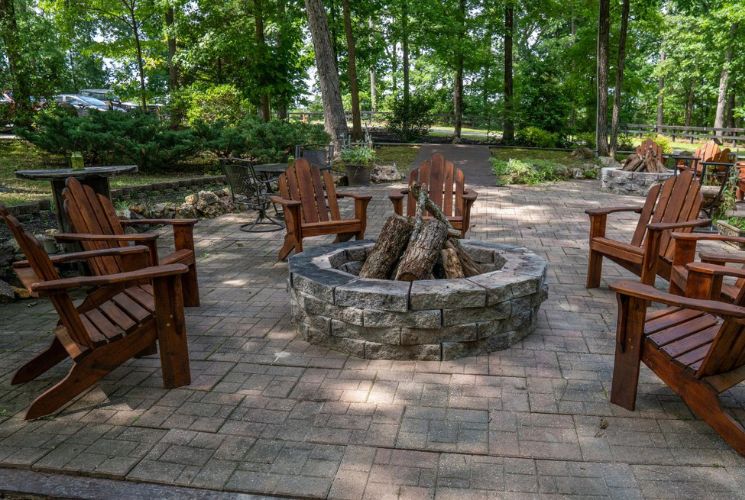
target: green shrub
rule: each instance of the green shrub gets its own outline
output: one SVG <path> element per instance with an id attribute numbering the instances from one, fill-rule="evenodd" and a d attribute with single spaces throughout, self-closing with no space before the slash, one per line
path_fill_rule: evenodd
<path id="1" fill-rule="evenodd" d="M 286 162 L 294 150 L 295 145 L 319 145 L 328 144 L 330 138 L 321 125 L 296 122 L 289 122 L 276 120 L 268 122 L 262 122 L 258 117 L 248 116 L 235 125 L 230 125 L 223 121 L 219 121 L 212 124 L 201 122 L 195 124 L 195 132 L 204 142 L 205 148 L 223 157 L 229 156 L 248 157 L 260 163 Z"/>
<path id="2" fill-rule="evenodd" d="M 498 180 L 498 185 L 513 184 L 526 184 L 530 185 L 573 178 L 575 170 L 581 168 L 582 177 L 586 179 L 596 179 L 597 171 L 593 168 L 584 168 L 578 167 L 574 169 L 567 165 L 544 159 L 535 159 L 523 160 L 511 158 L 507 160 L 492 157 L 491 161 L 493 170 Z"/>
<path id="3" fill-rule="evenodd" d="M 392 103 L 390 115 L 387 126 L 388 131 L 398 136 L 402 142 L 407 142 L 416 140 L 426 135 L 433 124 L 432 109 L 432 105 L 430 101 L 423 96 L 410 96 L 409 103 L 409 110 L 406 109 L 403 98 L 398 98 Z"/>
<path id="4" fill-rule="evenodd" d="M 200 140 L 189 130 L 171 130 L 154 115 L 135 110 L 129 113 L 115 112 L 93 112 L 86 116 L 74 116 L 58 108 L 53 107 L 38 113 L 31 128 L 17 130 L 20 135 L 45 151 L 69 156 L 72 151 L 82 151 L 86 165 L 126 162 L 136 163 L 143 172 L 161 170 L 196 154 L 200 149 Z"/>
<path id="5" fill-rule="evenodd" d="M 516 138 L 516 142 L 520 145 L 532 147 L 536 147 L 551 148 L 559 146 L 560 142 L 559 134 L 546 131 L 536 127 L 526 127 L 517 131 Z"/>
<path id="6" fill-rule="evenodd" d="M 188 125 L 193 126 L 198 122 L 212 124 L 218 122 L 223 122 L 227 124 L 237 124 L 252 111 L 249 103 L 234 85 L 224 84 L 204 89 L 200 89 L 192 87 L 181 91 L 174 101 L 174 106 L 186 119 Z"/>
<path id="7" fill-rule="evenodd" d="M 376 154 L 374 148 L 363 146 L 361 147 L 348 147 L 341 150 L 340 155 L 340 159 L 344 164 L 349 165 L 371 167 L 376 159 Z"/>
<path id="8" fill-rule="evenodd" d="M 576 146 L 584 146 L 591 149 L 595 149 L 596 145 L 596 136 L 594 132 L 582 132 L 574 135 L 574 141 L 573 141 Z"/>

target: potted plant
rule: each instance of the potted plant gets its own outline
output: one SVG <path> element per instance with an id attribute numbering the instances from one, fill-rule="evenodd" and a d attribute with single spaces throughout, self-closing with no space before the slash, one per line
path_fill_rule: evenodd
<path id="1" fill-rule="evenodd" d="M 341 150 L 339 159 L 343 164 L 345 168 L 349 186 L 366 186 L 370 184 L 370 174 L 375 161 L 375 149 L 365 146 L 352 146 Z"/>
<path id="2" fill-rule="evenodd" d="M 720 234 L 725 236 L 744 237 L 745 235 L 745 218 L 736 216 L 723 219 L 719 219 L 715 222 Z M 726 242 L 729 244 L 737 247 L 741 249 L 745 249 L 745 244 L 732 242 Z"/>

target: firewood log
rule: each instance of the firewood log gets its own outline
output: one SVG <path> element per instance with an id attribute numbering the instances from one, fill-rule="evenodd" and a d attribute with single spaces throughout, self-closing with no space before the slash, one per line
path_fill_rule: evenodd
<path id="1" fill-rule="evenodd" d="M 408 244 L 410 236 L 415 226 L 407 217 L 392 215 L 386 221 L 374 246 L 364 263 L 359 275 L 362 278 L 386 279 L 390 278 L 400 257 Z"/>
<path id="2" fill-rule="evenodd" d="M 410 241 L 399 262 L 395 279 L 403 281 L 412 281 L 425 279 L 432 274 L 433 267 L 448 236 L 447 225 L 436 219 L 422 220 L 421 229 L 414 240 Z"/>
<path id="3" fill-rule="evenodd" d="M 446 244 L 446 248 L 441 251 L 442 264 L 444 269 L 445 277 L 449 279 L 461 278 L 465 277 L 457 252 L 452 246 L 448 248 Z"/>

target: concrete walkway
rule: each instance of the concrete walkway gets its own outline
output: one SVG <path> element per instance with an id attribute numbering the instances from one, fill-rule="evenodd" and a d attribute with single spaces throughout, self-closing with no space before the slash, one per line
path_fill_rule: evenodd
<path id="1" fill-rule="evenodd" d="M 497 180 L 492 171 L 490 161 L 489 163 L 490 152 L 488 146 L 445 144 L 424 144 L 421 147 L 411 167 L 414 168 L 422 163 L 436 153 L 441 153 L 457 167 L 462 169 L 465 175 L 466 184 L 472 186 L 486 186 L 493 187 L 497 185 Z"/>

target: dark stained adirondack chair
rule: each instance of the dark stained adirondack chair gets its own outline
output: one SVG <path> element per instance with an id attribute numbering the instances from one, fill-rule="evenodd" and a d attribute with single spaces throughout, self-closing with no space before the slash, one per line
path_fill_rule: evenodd
<path id="1" fill-rule="evenodd" d="M 303 239 L 312 236 L 336 234 L 336 242 L 350 240 L 353 236 L 357 239 L 364 239 L 367 206 L 372 196 L 336 192 L 333 178 L 329 170 L 321 170 L 304 159 L 295 159 L 294 164 L 289 166 L 285 173 L 281 174 L 278 182 L 280 195 L 271 197 L 272 202 L 283 205 L 287 230 L 283 244 L 278 255 L 278 260 L 285 260 L 293 249 L 298 253 L 303 251 Z M 342 219 L 338 204 L 338 198 L 354 198 L 354 219 Z"/>
<path id="2" fill-rule="evenodd" d="M 461 169 L 455 168 L 452 162 L 448 161 L 440 154 L 433 154 L 432 159 L 424 162 L 417 168 L 410 172 L 408 183 L 410 187 L 414 182 L 427 186 L 429 196 L 435 205 L 439 207 L 455 229 L 460 230 L 463 239 L 470 227 L 470 214 L 472 205 L 476 200 L 479 193 L 465 187 L 465 178 Z M 403 215 L 403 198 L 407 197 L 407 216 L 415 216 L 416 201 L 408 188 L 392 192 L 389 196 L 396 214 Z"/>
<path id="3" fill-rule="evenodd" d="M 653 140 L 648 138 L 644 141 L 635 149 L 635 153 L 643 158 L 650 149 L 655 157 L 661 162 L 663 162 L 663 148 L 657 143 Z"/>
<path id="4" fill-rule="evenodd" d="M 84 250 L 94 250 L 127 246 L 131 242 L 147 245 L 151 250 L 153 264 L 167 264 L 178 263 L 188 266 L 188 272 L 181 277 L 185 307 L 197 307 L 200 303 L 194 246 L 193 229 L 198 219 L 148 219 L 126 220 L 118 217 L 111 201 L 106 197 L 96 193 L 88 186 L 83 185 L 76 179 L 71 177 L 66 180 L 66 187 L 63 191 L 64 206 L 75 233 L 62 233 L 55 236 L 58 241 L 69 242 L 79 242 Z M 145 233 L 131 234 L 125 233 L 125 227 L 139 225 L 172 225 L 176 251 L 159 259 L 157 249 L 157 233 Z M 97 275 L 103 275 L 121 272 L 120 260 L 115 256 L 106 256 L 93 259 L 90 266 L 92 272 Z"/>
<path id="5" fill-rule="evenodd" d="M 589 253 L 586 288 L 597 288 L 600 284 L 603 256 L 608 258 L 637 275 L 641 275 L 644 267 L 654 267 L 659 275 L 666 279 L 670 278 L 672 259 L 674 250 L 670 235 L 670 231 L 690 232 L 694 227 L 710 225 L 709 219 L 697 219 L 703 201 L 699 182 L 693 178 L 693 173 L 689 170 L 650 188 L 644 206 L 595 208 L 586 210 L 590 218 Z M 640 217 L 630 243 L 607 238 L 606 233 L 607 216 L 612 213 L 629 211 L 639 213 Z M 645 263 L 645 250 L 654 232 L 660 240 L 659 252 Z"/>
<path id="6" fill-rule="evenodd" d="M 115 247 L 49 257 L 35 238 L 25 231 L 16 219 L 0 205 L 0 217 L 8 226 L 28 260 L 15 263 L 14 268 L 21 281 L 34 296 L 47 296 L 60 316 L 51 346 L 16 371 L 11 383 L 18 384 L 33 380 L 68 357 L 73 361 L 68 375 L 37 398 L 26 412 L 26 419 L 38 418 L 55 412 L 131 357 L 156 353 L 156 340 L 159 346 L 164 386 L 169 389 L 190 384 L 190 374 L 180 277 L 189 270 L 182 264 L 151 266 L 149 249 L 145 246 Z M 114 258 L 121 262 L 122 272 L 108 275 L 62 278 L 54 265 L 77 261 L 91 261 L 104 258 Z M 70 291 L 95 287 L 77 307 L 74 303 Z"/>
<path id="7" fill-rule="evenodd" d="M 718 395 L 745 380 L 745 293 L 742 289 L 732 304 L 708 299 L 716 282 L 727 276 L 745 279 L 745 270 L 706 263 L 692 263 L 687 265 L 687 281 L 684 296 L 658 290 L 648 283 L 654 279 L 654 270 L 640 282 L 624 281 L 614 283 L 610 286 L 618 295 L 618 322 L 611 396 L 611 402 L 631 411 L 634 411 L 641 361 L 645 364 L 683 400 L 695 414 L 709 425 L 731 446 L 741 455 L 745 455 L 745 428 L 722 408 Z M 667 305 L 665 309 L 648 310 L 649 302 Z"/>

